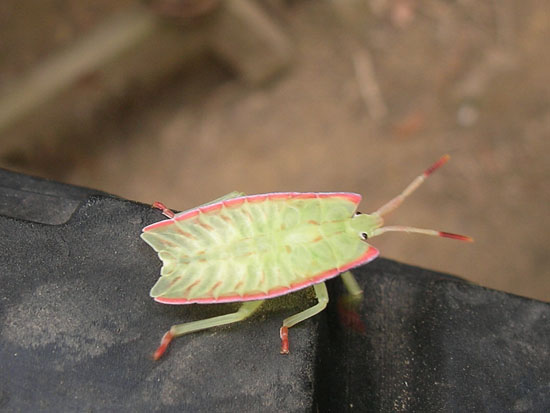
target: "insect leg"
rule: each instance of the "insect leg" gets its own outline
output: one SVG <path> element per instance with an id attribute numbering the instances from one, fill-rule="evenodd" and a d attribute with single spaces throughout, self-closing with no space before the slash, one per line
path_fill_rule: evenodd
<path id="1" fill-rule="evenodd" d="M 163 355 L 173 338 L 193 332 L 236 322 L 241 321 L 250 316 L 253 312 L 257 310 L 263 302 L 262 300 L 244 302 L 237 312 L 201 320 L 172 326 L 168 332 L 163 337 L 160 345 L 153 355 L 154 360 L 158 360 Z"/>
<path id="2" fill-rule="evenodd" d="M 296 324 L 313 316 L 324 310 L 327 305 L 329 298 L 325 283 L 314 284 L 314 289 L 318 300 L 317 304 L 299 313 L 287 318 L 283 321 L 283 325 L 280 330 L 280 336 L 282 341 L 281 346 L 281 354 L 288 354 L 289 352 L 288 329 Z"/>
<path id="3" fill-rule="evenodd" d="M 349 270 L 340 275 L 348 293 L 340 297 L 339 297 L 337 305 L 338 313 L 342 324 L 358 332 L 364 332 L 366 328 L 363 323 L 359 314 L 358 309 L 361 303 L 363 295 L 363 292 L 352 273 Z"/>
<path id="4" fill-rule="evenodd" d="M 161 210 L 162 214 L 169 218 L 174 218 L 175 214 L 173 211 L 168 208 L 162 203 L 158 201 L 155 201 L 152 205 L 152 207 L 157 209 Z"/>
<path id="5" fill-rule="evenodd" d="M 343 273 L 342 272 L 341 276 L 343 283 L 349 294 L 351 300 L 356 301 L 360 300 L 362 298 L 363 292 L 358 283 L 353 275 L 350 271 L 347 271 Z"/>

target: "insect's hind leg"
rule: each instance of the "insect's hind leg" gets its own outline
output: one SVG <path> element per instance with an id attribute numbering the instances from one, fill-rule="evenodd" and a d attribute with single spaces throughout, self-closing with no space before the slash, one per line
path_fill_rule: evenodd
<path id="1" fill-rule="evenodd" d="M 168 332 L 163 337 L 160 345 L 153 355 L 154 360 L 158 360 L 163 355 L 173 338 L 189 333 L 214 327 L 232 323 L 244 320 L 260 307 L 264 300 L 262 300 L 244 302 L 237 312 L 201 320 L 172 326 Z"/>
<path id="2" fill-rule="evenodd" d="M 325 283 L 324 283 L 315 284 L 314 287 L 315 293 L 318 300 L 317 304 L 299 313 L 287 318 L 283 321 L 283 325 L 280 330 L 281 344 L 281 354 L 289 354 L 288 328 L 289 328 L 315 315 L 324 310 L 327 305 L 329 300 L 328 293 Z"/>
<path id="3" fill-rule="evenodd" d="M 159 209 L 162 213 L 164 215 L 169 218 L 174 218 L 175 214 L 173 211 L 168 208 L 162 203 L 158 201 L 156 201 L 152 204 L 152 208 Z"/>

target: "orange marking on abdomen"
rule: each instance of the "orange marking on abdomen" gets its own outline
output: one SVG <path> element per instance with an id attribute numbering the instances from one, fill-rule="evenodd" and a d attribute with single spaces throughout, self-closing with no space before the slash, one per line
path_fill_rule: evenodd
<path id="1" fill-rule="evenodd" d="M 184 236 L 194 240 L 198 239 L 194 236 L 194 235 L 188 232 L 182 231 L 182 235 L 184 235 Z"/>
<path id="2" fill-rule="evenodd" d="M 215 230 L 214 229 L 214 227 L 213 227 L 208 224 L 201 222 L 199 222 L 198 225 L 199 225 L 203 228 L 209 231 Z"/>
<path id="3" fill-rule="evenodd" d="M 170 282 L 168 288 L 170 288 L 171 287 L 181 279 L 181 277 L 178 277 L 176 278 Z"/>
<path id="4" fill-rule="evenodd" d="M 232 223 L 231 217 L 230 219 L 228 216 L 224 215 L 220 215 L 220 218 L 226 222 L 231 223 Z"/>
<path id="5" fill-rule="evenodd" d="M 315 225 L 319 225 L 321 224 L 317 221 L 314 220 L 313 220 L 306 221 L 310 224 Z"/>
<path id="6" fill-rule="evenodd" d="M 186 288 L 184 294 L 185 292 L 185 296 L 186 295 L 190 292 L 192 288 L 196 286 L 196 285 L 200 283 L 200 280 L 197 280 L 188 287 Z"/>
<path id="7" fill-rule="evenodd" d="M 323 238 L 320 234 L 319 236 L 312 240 L 311 242 L 314 243 L 321 241 Z"/>
<path id="8" fill-rule="evenodd" d="M 208 292 L 208 293 L 206 294 L 211 295 L 215 289 L 221 285 L 222 281 L 217 281 L 219 282 L 216 282 L 213 286 Z"/>
<path id="9" fill-rule="evenodd" d="M 163 239 L 162 238 L 161 243 L 164 245 L 173 247 L 177 247 L 180 246 L 176 243 Z"/>

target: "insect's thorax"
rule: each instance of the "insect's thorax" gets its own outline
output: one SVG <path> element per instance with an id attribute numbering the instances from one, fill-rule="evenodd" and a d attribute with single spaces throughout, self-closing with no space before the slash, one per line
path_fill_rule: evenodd
<path id="1" fill-rule="evenodd" d="M 350 222 L 350 226 L 352 230 L 359 234 L 366 234 L 368 238 L 374 236 L 374 230 L 383 226 L 383 218 L 376 214 L 358 214 L 353 217 Z"/>

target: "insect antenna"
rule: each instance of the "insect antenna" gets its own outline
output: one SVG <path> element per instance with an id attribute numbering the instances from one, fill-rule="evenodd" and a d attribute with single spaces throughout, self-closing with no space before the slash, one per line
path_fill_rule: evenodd
<path id="1" fill-rule="evenodd" d="M 383 216 L 393 211 L 399 207 L 405 199 L 415 191 L 426 179 L 430 175 L 439 168 L 447 162 L 450 158 L 449 154 L 444 154 L 440 159 L 427 169 L 423 173 L 417 177 L 406 187 L 404 191 L 388 202 L 379 208 L 375 213 L 379 215 L 379 216 Z"/>
<path id="2" fill-rule="evenodd" d="M 463 235 L 435 230 L 418 228 L 406 226 L 388 226 L 375 229 L 372 236 L 377 236 L 382 234 L 386 232 L 398 232 L 417 233 L 426 235 L 435 236 L 454 239 L 467 242 L 473 242 L 473 238 Z"/>
<path id="3" fill-rule="evenodd" d="M 450 158 L 449 154 L 445 154 L 441 158 L 428 168 L 420 175 L 415 178 L 405 189 L 405 190 L 378 209 L 375 213 L 381 217 L 393 211 L 399 207 L 407 197 L 413 193 L 431 174 L 445 164 Z M 372 236 L 376 236 L 388 232 L 399 232 L 416 233 L 433 236 L 455 239 L 468 242 L 473 242 L 472 237 L 452 233 L 428 229 L 417 228 L 406 226 L 387 226 L 385 227 L 381 227 L 374 230 Z"/>

